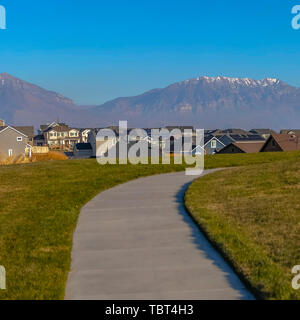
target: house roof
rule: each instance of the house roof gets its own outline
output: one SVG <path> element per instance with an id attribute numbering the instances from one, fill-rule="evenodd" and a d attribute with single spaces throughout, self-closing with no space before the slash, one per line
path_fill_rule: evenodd
<path id="1" fill-rule="evenodd" d="M 56 131 L 60 131 L 56 129 L 60 127 L 66 128 L 70 128 L 69 127 L 66 123 L 61 123 L 53 122 L 53 123 L 44 125 L 40 125 L 40 129 L 44 134 L 44 132 L 48 132 L 55 128 Z M 64 131 L 66 130 L 61 130 Z"/>
<path id="2" fill-rule="evenodd" d="M 216 140 L 224 146 L 226 145 L 221 141 L 219 140 L 217 136 L 211 136 L 213 135 L 209 136 L 208 136 L 204 138 L 204 145 L 207 145 L 210 141 L 214 139 L 215 140 Z"/>
<path id="3" fill-rule="evenodd" d="M 233 142 L 232 144 L 234 145 L 242 151 L 246 153 L 254 153 L 259 152 L 265 143 L 264 141 L 260 142 Z"/>
<path id="4" fill-rule="evenodd" d="M 26 134 L 18 130 L 14 127 L 8 126 L 3 126 L 1 127 L 0 128 L 0 133 L 1 133 L 9 128 L 26 137 L 28 137 Z"/>
<path id="5" fill-rule="evenodd" d="M 52 131 L 61 132 L 69 131 L 72 129 L 70 128 L 66 125 L 58 125 L 60 126 L 50 127 L 43 131 L 44 133 Z"/>
<path id="6" fill-rule="evenodd" d="M 283 151 L 293 151 L 300 150 L 300 133 L 299 135 L 283 134 L 274 134 L 268 139 L 274 139 Z"/>
<path id="7" fill-rule="evenodd" d="M 258 134 L 276 134 L 276 132 L 274 130 L 270 129 L 251 129 L 250 132 L 254 132 Z"/>
<path id="8" fill-rule="evenodd" d="M 222 135 L 215 135 L 219 141 L 226 145 L 228 145 L 232 142 L 264 142 L 265 140 L 261 135 L 257 134 L 226 134 Z"/>
<path id="9" fill-rule="evenodd" d="M 90 143 L 79 143 L 77 144 L 76 145 L 76 149 L 79 150 L 92 150 L 92 147 Z"/>
<path id="10" fill-rule="evenodd" d="M 283 129 L 285 130 L 281 130 L 280 133 L 281 134 L 293 134 L 300 135 L 300 129 Z"/>
<path id="11" fill-rule="evenodd" d="M 223 143 L 224 145 L 228 145 L 234 141 L 233 138 L 232 138 L 228 135 L 216 135 L 217 139 Z"/>
<path id="12" fill-rule="evenodd" d="M 249 132 L 243 129 L 235 128 L 228 128 L 230 129 L 221 130 L 221 133 L 224 134 L 238 134 L 236 135 L 243 134 L 249 134 Z"/>
<path id="13" fill-rule="evenodd" d="M 34 137 L 34 127 L 32 126 L 13 126 L 13 128 L 14 128 L 18 131 L 26 135 L 27 137 L 32 138 Z"/>
<path id="14" fill-rule="evenodd" d="M 231 134 L 230 137 L 236 142 L 251 142 L 258 141 L 256 142 L 262 141 L 266 141 L 260 135 L 256 134 Z"/>

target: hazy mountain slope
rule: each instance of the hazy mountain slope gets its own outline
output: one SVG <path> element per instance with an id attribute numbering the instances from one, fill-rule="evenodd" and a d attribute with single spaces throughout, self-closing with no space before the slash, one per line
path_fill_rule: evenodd
<path id="1" fill-rule="evenodd" d="M 272 127 L 276 128 L 287 127 L 298 127 L 300 123 L 300 89 L 289 86 L 283 82 L 276 79 L 269 79 L 259 80 L 218 77 L 214 78 L 202 77 L 173 84 L 163 89 L 156 89 L 135 97 L 117 99 L 106 103 L 99 107 L 94 109 L 95 113 L 101 114 L 108 118 L 114 119 L 116 115 L 125 119 L 130 119 L 135 125 L 141 122 L 152 125 L 173 124 L 177 123 L 197 125 L 199 127 L 243 127 L 247 128 L 254 127 Z"/>
<path id="2" fill-rule="evenodd" d="M 33 124 L 37 126 L 42 123 L 55 121 L 58 117 L 62 120 L 69 121 L 74 124 L 82 122 L 82 113 L 72 100 L 64 97 L 61 95 L 41 88 L 33 84 L 28 83 L 5 73 L 0 73 L 0 118 L 4 119 L 7 123 L 17 125 L 29 125 Z"/>
<path id="3" fill-rule="evenodd" d="M 166 88 L 156 89 L 134 97 L 119 98 L 108 102 L 100 106 L 80 107 L 75 105 L 73 101 L 54 92 L 48 91 L 37 86 L 16 78 L 3 72 L 0 76 L 0 118 L 4 118 L 7 122 L 16 125 L 28 125 L 33 124 L 37 126 L 42 123 L 55 121 L 57 117 L 73 126 L 84 127 L 97 127 L 115 124 L 120 120 L 129 120 L 129 126 L 143 127 L 181 124 L 194 125 L 199 128 L 210 128 L 241 127 L 246 128 L 271 127 L 275 129 L 296 127 L 300 127 L 300 89 L 288 85 L 278 79 L 268 79 L 260 80 L 218 77 L 214 78 L 202 77 L 172 84 Z"/>

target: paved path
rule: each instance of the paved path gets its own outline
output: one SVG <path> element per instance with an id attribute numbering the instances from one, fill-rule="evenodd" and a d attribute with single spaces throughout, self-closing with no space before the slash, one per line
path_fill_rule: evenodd
<path id="1" fill-rule="evenodd" d="M 80 215 L 78 225 L 74 235 L 74 242 L 72 256 L 72 265 L 66 289 L 66 299 L 118 300 L 151 299 L 165 300 L 180 299 L 186 300 L 193 299 L 253 299 L 251 295 L 230 268 L 208 242 L 185 211 L 183 204 L 184 193 L 190 182 L 195 178 L 187 176 L 183 173 L 173 173 L 142 178 L 127 183 L 101 193 L 84 207 Z"/>

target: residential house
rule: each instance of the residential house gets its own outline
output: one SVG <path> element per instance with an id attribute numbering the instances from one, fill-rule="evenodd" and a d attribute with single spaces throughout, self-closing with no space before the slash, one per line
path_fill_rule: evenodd
<path id="1" fill-rule="evenodd" d="M 54 123 L 50 125 L 44 125 L 40 126 L 40 130 L 44 137 L 45 144 L 49 146 L 50 149 L 73 150 L 76 144 L 80 143 L 81 139 L 80 134 L 80 129 L 71 128 L 64 123 Z"/>
<path id="2" fill-rule="evenodd" d="M 2 126 L 4 127 L 0 127 L 0 154 L 5 157 L 13 157 L 21 155 L 31 156 L 31 145 L 28 144 L 28 137 L 24 133 L 19 131 L 13 127 L 9 126 Z"/>
<path id="3" fill-rule="evenodd" d="M 249 141 L 245 142 L 233 142 L 226 146 L 217 153 L 220 154 L 227 154 L 246 153 L 255 153 L 260 152 L 260 151 L 264 145 L 264 141 Z"/>
<path id="4" fill-rule="evenodd" d="M 204 140 L 204 146 L 205 154 L 211 155 L 216 153 L 222 149 L 227 145 L 215 136 L 211 135 L 208 136 L 206 136 Z"/>
<path id="5" fill-rule="evenodd" d="M 26 142 L 31 145 L 33 145 L 34 135 L 34 127 L 32 126 L 9 126 L 14 128 L 18 131 L 24 134 L 27 138 L 26 137 Z M 0 127 L 5 127 L 9 125 L 6 125 L 5 121 L 0 119 Z"/>
<path id="6" fill-rule="evenodd" d="M 252 142 L 264 142 L 265 140 L 263 137 L 257 134 L 251 134 L 247 133 L 249 134 L 231 134 L 217 135 L 213 135 L 217 140 L 215 143 L 213 139 L 211 142 L 212 145 L 211 148 L 208 148 L 209 145 L 207 145 L 207 154 L 211 154 L 218 153 L 223 148 L 233 143 Z M 204 137 L 209 140 L 209 136 Z M 213 148 L 216 144 L 217 146 L 218 147 L 214 148 Z M 207 139 L 205 143 L 207 144 L 207 143 Z"/>
<path id="7" fill-rule="evenodd" d="M 261 150 L 261 152 L 276 152 L 289 151 L 293 151 L 300 150 L 300 135 L 286 134 L 274 134 L 270 136 Z"/>
<path id="8" fill-rule="evenodd" d="M 203 146 L 199 145 L 197 145 L 196 137 L 195 136 L 191 137 L 185 137 L 185 139 L 181 138 L 179 139 L 171 138 L 170 151 L 165 150 L 166 152 L 175 153 L 188 153 L 193 155 L 198 154 L 202 154 L 203 152 L 206 154 L 214 154 L 216 153 L 226 146 L 227 145 L 216 137 L 210 134 L 211 135 L 205 135 L 204 137 L 204 141 Z M 183 144 L 185 143 L 187 144 L 186 148 L 191 146 L 191 150 L 183 150 L 184 148 Z M 233 141 L 232 139 L 228 139 L 228 144 L 232 142 Z"/>
<path id="9" fill-rule="evenodd" d="M 193 137 L 192 149 L 193 150 L 189 152 L 193 155 L 202 154 L 204 151 L 204 154 L 208 155 L 212 155 L 217 153 L 226 146 L 226 144 L 216 137 L 210 134 L 211 135 L 205 135 L 204 138 L 204 142 L 203 146 L 199 145 L 197 145 L 195 137 Z M 232 142 L 232 140 L 228 139 L 228 144 Z"/>
<path id="10" fill-rule="evenodd" d="M 13 126 L 17 131 L 21 132 L 28 137 L 27 138 L 26 142 L 30 145 L 33 146 L 34 144 L 34 127 L 32 126 Z"/>
<path id="11" fill-rule="evenodd" d="M 87 143 L 88 141 L 88 136 L 90 132 L 93 129 L 86 128 L 84 129 L 79 129 L 80 141 L 82 143 Z"/>

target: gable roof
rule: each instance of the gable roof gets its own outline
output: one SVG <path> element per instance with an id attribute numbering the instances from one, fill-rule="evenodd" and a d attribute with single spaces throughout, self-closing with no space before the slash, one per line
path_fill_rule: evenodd
<path id="1" fill-rule="evenodd" d="M 267 141 L 267 143 L 271 139 L 273 138 L 283 151 L 293 151 L 300 150 L 300 135 L 282 134 L 273 134 Z"/>
<path id="2" fill-rule="evenodd" d="M 21 132 L 27 136 L 27 137 L 32 138 L 34 137 L 34 127 L 32 126 L 13 126 L 17 131 Z"/>
<path id="3" fill-rule="evenodd" d="M 260 142 L 234 142 L 231 144 L 235 146 L 238 148 L 242 151 L 246 153 L 255 153 L 260 151 L 265 143 L 264 141 Z"/>
<path id="4" fill-rule="evenodd" d="M 72 129 L 70 128 L 66 125 L 62 124 L 63 125 L 59 125 L 52 127 L 50 127 L 43 131 L 45 133 L 53 131 L 58 132 L 64 132 L 69 131 Z"/>
<path id="5" fill-rule="evenodd" d="M 16 128 L 9 126 L 2 126 L 4 127 L 0 127 L 0 134 L 5 131 L 5 130 L 10 129 L 22 135 L 23 135 L 23 136 L 28 138 L 28 136 L 22 132 L 18 131 Z"/>
<path id="6" fill-rule="evenodd" d="M 210 141 L 211 143 L 211 140 L 215 139 L 216 140 L 224 146 L 226 145 L 215 136 L 212 136 L 209 140 L 208 138 L 206 142 L 204 141 L 205 144 L 203 145 L 206 146 Z"/>

